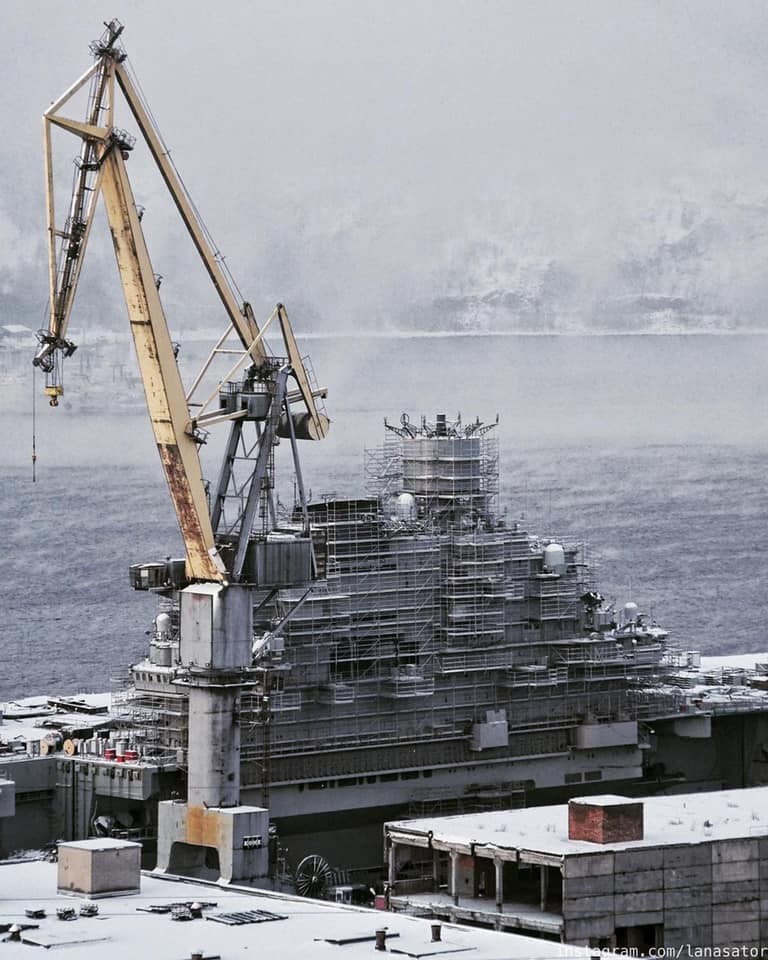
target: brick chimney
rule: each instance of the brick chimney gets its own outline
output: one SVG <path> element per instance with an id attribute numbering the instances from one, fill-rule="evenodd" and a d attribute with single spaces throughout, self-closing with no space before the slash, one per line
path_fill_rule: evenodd
<path id="1" fill-rule="evenodd" d="M 568 805 L 568 817 L 569 839 L 603 844 L 608 843 L 642 840 L 644 835 L 643 826 L 643 804 L 621 796 L 606 795 L 600 796 L 571 799 Z"/>

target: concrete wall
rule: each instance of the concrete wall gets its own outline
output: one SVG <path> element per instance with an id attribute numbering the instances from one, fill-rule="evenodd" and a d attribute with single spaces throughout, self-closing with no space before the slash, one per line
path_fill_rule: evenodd
<path id="1" fill-rule="evenodd" d="M 748 838 L 691 844 L 568 856 L 564 862 L 563 911 L 566 941 L 587 943 L 591 939 L 612 937 L 619 928 L 659 925 L 663 926 L 663 946 L 705 946 L 758 947 L 768 942 L 768 838 Z"/>
<path id="2" fill-rule="evenodd" d="M 139 892 L 141 848 L 140 844 L 110 839 L 90 840 L 59 844 L 57 889 L 59 893 L 99 897 Z"/>
<path id="3" fill-rule="evenodd" d="M 19 850 L 35 849 L 58 838 L 54 821 L 54 797 L 56 782 L 56 767 L 54 757 L 17 757 L 5 763 L 1 772 L 4 779 L 12 781 L 14 803 L 12 816 L 0 818 L 0 856 L 7 856 Z"/>

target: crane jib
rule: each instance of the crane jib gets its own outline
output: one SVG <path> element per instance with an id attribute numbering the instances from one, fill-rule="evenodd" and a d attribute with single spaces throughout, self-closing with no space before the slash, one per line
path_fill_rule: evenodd
<path id="1" fill-rule="evenodd" d="M 249 302 L 239 302 L 239 291 L 184 184 L 128 66 L 121 44 L 122 25 L 112 20 L 100 41 L 90 46 L 96 61 L 44 114 L 44 131 L 49 249 L 50 312 L 49 329 L 41 332 L 35 364 L 46 373 L 46 393 L 54 406 L 64 392 L 62 365 L 76 348 L 65 336 L 99 196 L 104 202 L 152 429 L 186 550 L 187 579 L 191 581 L 238 582 L 250 576 L 251 538 L 264 538 L 276 523 L 271 447 L 283 436 L 292 439 L 294 465 L 299 473 L 295 440 L 324 438 L 330 424 L 321 404 L 327 392 L 315 383 L 311 368 L 305 366 L 283 304 L 275 306 L 285 350 L 284 357 L 273 357 L 263 337 L 267 324 L 260 330 Z M 144 237 L 141 208 L 137 207 L 126 166 L 136 139 L 115 125 L 116 96 L 122 94 L 220 299 L 230 327 L 243 349 L 229 376 L 202 400 L 196 391 L 214 356 L 236 352 L 225 346 L 226 331 L 187 394 L 183 385 L 159 292 L 159 284 Z M 74 183 L 64 222 L 57 224 L 54 209 L 53 126 L 80 139 Z M 230 420 L 229 454 L 210 505 L 199 454 L 208 427 Z M 61 111 L 86 84 L 90 85 L 84 121 L 68 118 Z M 280 370 L 289 371 L 298 389 L 288 391 Z M 256 441 L 245 441 L 245 428 L 255 427 Z M 241 476 L 243 458 L 251 463 L 244 482 Z M 232 379 L 242 366 L 241 380 Z"/>

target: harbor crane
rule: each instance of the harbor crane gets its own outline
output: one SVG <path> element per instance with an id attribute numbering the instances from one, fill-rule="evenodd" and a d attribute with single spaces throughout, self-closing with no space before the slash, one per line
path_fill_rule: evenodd
<path id="1" fill-rule="evenodd" d="M 300 353 L 284 305 L 278 304 L 260 329 L 249 302 L 239 303 L 229 274 L 185 188 L 128 65 L 121 39 L 124 25 L 113 19 L 91 49 L 95 63 L 44 112 L 44 134 L 50 293 L 48 328 L 38 334 L 40 346 L 32 362 L 45 373 L 45 393 L 54 407 L 64 393 L 63 364 L 77 347 L 68 337 L 68 325 L 99 198 L 103 198 L 153 432 L 185 547 L 185 564 L 140 564 L 130 568 L 133 587 L 175 594 L 179 600 L 179 668 L 176 682 L 189 690 L 188 790 L 186 803 L 167 802 L 159 811 L 158 866 L 194 873 L 206 846 L 216 847 L 223 879 L 247 879 L 263 875 L 267 846 L 256 839 L 267 836 L 265 809 L 240 806 L 238 699 L 242 690 L 255 685 L 251 663 L 254 597 L 282 586 L 304 586 L 313 578 L 314 564 L 307 508 L 296 441 L 324 439 L 330 423 L 321 406 L 327 391 L 317 387 Z M 116 89 L 120 90 L 218 295 L 226 316 L 226 328 L 188 391 L 183 384 L 127 168 L 136 139 L 115 123 Z M 276 513 L 273 498 L 273 449 L 281 436 L 291 441 L 302 525 L 275 537 Z M 55 220 L 52 130 L 55 126 L 81 139 L 72 190 L 63 224 Z M 216 482 L 209 486 L 203 477 L 199 451 L 210 427 L 225 423 L 230 428 Z M 229 372 L 206 397 L 203 385 L 215 358 L 238 356 Z M 87 85 L 85 119 L 65 117 L 62 109 Z M 273 356 L 264 337 L 273 322 L 281 329 L 284 352 Z M 186 851 L 180 860 L 173 847 Z"/>

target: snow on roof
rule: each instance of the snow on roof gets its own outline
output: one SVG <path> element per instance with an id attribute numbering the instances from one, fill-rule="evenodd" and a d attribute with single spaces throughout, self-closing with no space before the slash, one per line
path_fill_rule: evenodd
<path id="1" fill-rule="evenodd" d="M 32 329 L 24 325 L 18 324 L 2 324 L 0 328 L 3 332 L 12 335 L 25 335 L 34 336 L 34 333 Z"/>
<path id="2" fill-rule="evenodd" d="M 455 846 L 486 845 L 506 849 L 532 851 L 557 856 L 604 852 L 660 846 L 704 843 L 720 840 L 768 836 L 768 787 L 641 798 L 644 809 L 644 836 L 643 840 L 603 843 L 569 840 L 567 804 L 445 817 L 438 817 L 392 822 L 386 825 L 392 835 L 401 834 L 406 841 L 408 833 L 425 836 L 431 831 L 433 840 Z M 638 802 L 638 798 L 626 798 L 626 802 Z"/>
<path id="3" fill-rule="evenodd" d="M 26 742 L 40 741 L 48 734 L 58 729 L 99 728 L 116 726 L 117 719 L 112 712 L 113 698 L 112 693 L 86 693 L 62 698 L 49 698 L 55 703 L 62 705 L 81 705 L 97 710 L 102 709 L 106 712 L 67 711 L 61 707 L 51 706 L 47 697 L 31 697 L 0 703 L 0 743 L 22 745 Z"/>
<path id="4" fill-rule="evenodd" d="M 69 848 L 73 848 L 83 850 L 99 851 L 115 849 L 124 849 L 128 846 L 141 848 L 140 844 L 118 839 L 107 837 L 101 838 L 91 838 L 86 840 L 72 841 L 67 841 L 64 845 Z"/>
<path id="5" fill-rule="evenodd" d="M 30 714 L 36 711 L 44 712 L 49 705 L 49 699 L 56 700 L 60 702 L 81 703 L 89 707 L 102 707 L 110 710 L 113 700 L 113 694 L 109 692 L 95 693 L 81 693 L 60 697 L 34 696 L 3 702 L 0 707 L 5 716 L 12 715 L 14 711 L 20 711 Z"/>
<path id="6" fill-rule="evenodd" d="M 275 960 L 360 960 L 374 955 L 375 930 L 386 927 L 388 953 L 396 950 L 406 957 L 451 957 L 469 950 L 472 960 L 501 960 L 590 957 L 589 950 L 507 933 L 442 923 L 442 941 L 432 943 L 430 921 L 410 916 L 290 896 L 143 874 L 139 894 L 98 899 L 98 916 L 76 918 L 67 922 L 57 919 L 56 909 L 73 908 L 78 915 L 81 898 L 56 895 L 57 865 L 36 861 L 0 864 L 0 899 L 3 903 L 3 922 L 38 926 L 22 932 L 22 937 L 46 946 L 68 946 L 77 960 L 99 960 L 107 955 L 111 960 L 185 960 L 194 952 L 236 960 L 259 957 Z M 202 918 L 181 922 L 173 920 L 171 913 L 151 909 L 196 902 L 206 905 Z M 212 921 L 215 915 L 263 911 L 261 922 L 232 923 Z M 30 958 L 28 944 L 5 941 L 2 948 L 3 958 Z M 40 919 L 27 917 L 26 910 L 45 910 L 46 916 Z"/>
<path id="7" fill-rule="evenodd" d="M 616 806 L 622 806 L 629 803 L 638 801 L 622 796 L 607 794 L 605 795 L 588 796 L 576 798 L 571 798 L 571 803 L 603 807 Z"/>
<path id="8" fill-rule="evenodd" d="M 768 663 L 768 653 L 750 653 L 746 654 L 732 654 L 720 656 L 701 656 L 701 671 L 709 671 L 724 668 L 737 668 L 754 670 L 756 663 Z"/>

